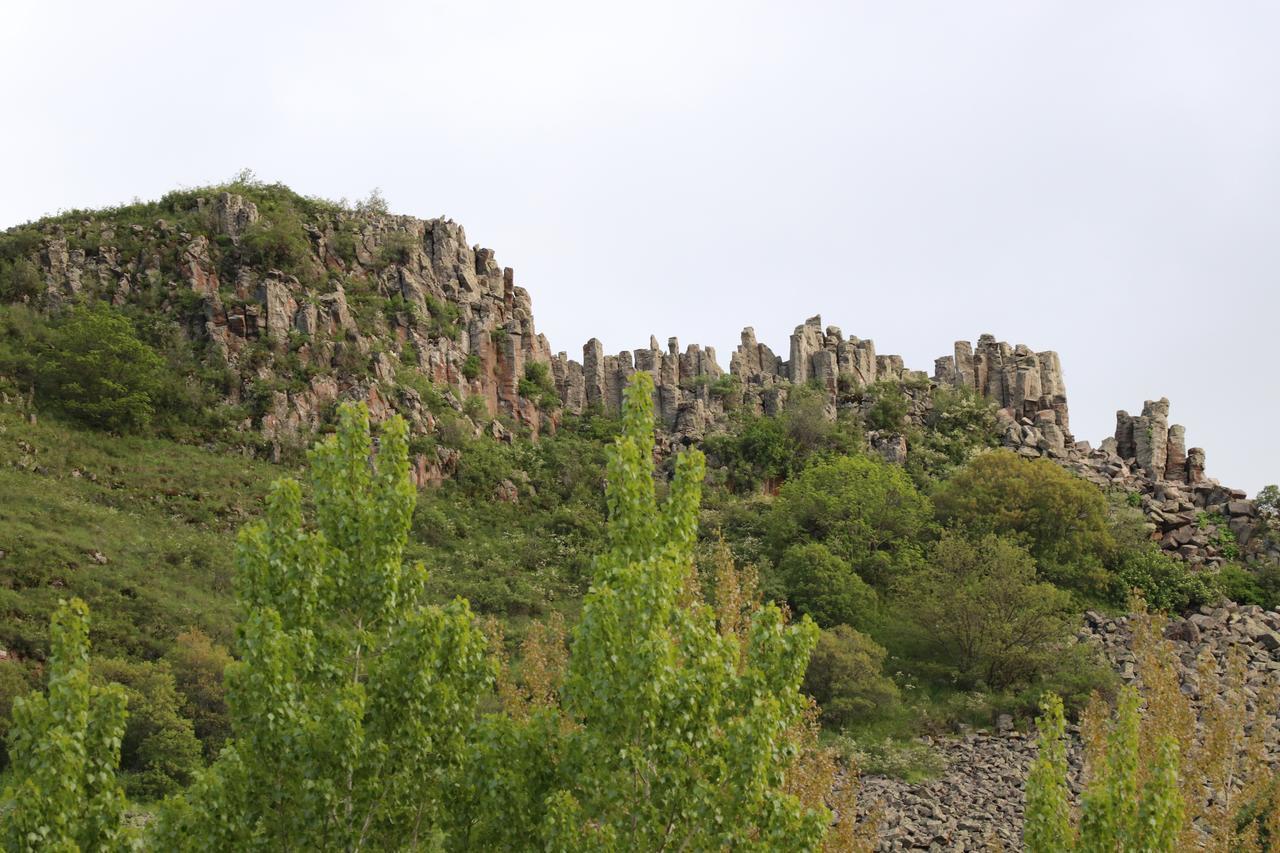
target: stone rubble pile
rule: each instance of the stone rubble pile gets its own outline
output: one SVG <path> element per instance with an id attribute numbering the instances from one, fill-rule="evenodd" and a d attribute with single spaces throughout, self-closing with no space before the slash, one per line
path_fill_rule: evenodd
<path id="1" fill-rule="evenodd" d="M 947 767 L 940 777 L 916 785 L 884 776 L 863 776 L 859 798 L 862 813 L 878 807 L 881 818 L 879 850 L 987 850 L 995 839 L 1006 850 L 1019 850 L 1025 797 L 1025 779 L 1036 753 L 1035 735 L 1012 731 L 1007 718 L 1001 720 L 996 732 L 979 732 L 929 741 Z M 1259 607 L 1228 604 L 1214 608 L 1206 607 L 1184 619 L 1174 618 L 1166 627 L 1165 636 L 1174 644 L 1181 687 L 1198 709 L 1226 699 L 1224 692 L 1203 696 L 1198 666 L 1202 653 L 1213 655 L 1219 678 L 1224 678 L 1233 649 L 1244 655 L 1246 708 L 1252 714 L 1280 683 L 1280 610 L 1266 612 Z M 1115 669 L 1123 683 L 1140 687 L 1130 617 L 1110 618 L 1088 612 L 1076 640 L 1096 646 Z M 1263 737 L 1269 764 L 1280 773 L 1280 705 L 1263 705 Z M 1068 751 L 1074 774 L 1078 774 L 1082 755 L 1078 740 Z"/>

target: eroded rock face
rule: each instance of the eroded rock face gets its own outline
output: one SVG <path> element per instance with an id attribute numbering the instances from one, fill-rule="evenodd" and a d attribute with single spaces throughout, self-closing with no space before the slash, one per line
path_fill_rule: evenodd
<path id="1" fill-rule="evenodd" d="M 794 328 L 783 359 L 746 327 L 724 373 L 712 348 L 650 338 L 646 347 L 607 355 L 598 339 L 587 341 L 580 361 L 556 354 L 534 326 L 531 298 L 489 249 L 469 245 L 464 230 L 453 221 L 339 211 L 318 215 L 303 227 L 311 251 L 290 274 L 240 261 L 249 231 L 268 224 L 253 203 L 231 192 L 194 201 L 210 232 L 188 234 L 160 219 L 151 227 L 91 220 L 47 226 L 43 242 L 31 257 L 43 273 L 49 306 L 96 297 L 121 305 L 160 290 L 190 336 L 223 359 L 235 378 L 228 401 L 257 400 L 257 414 L 244 425 L 275 441 L 306 442 L 339 401 L 351 399 L 375 400 L 377 413 L 400 411 L 417 430 L 434 430 L 436 421 L 413 390 L 412 373 L 431 382 L 458 405 L 477 397 L 487 417 L 506 416 L 536 433 L 556 427 L 562 412 L 620 411 L 623 387 L 636 370 L 653 374 L 662 453 L 680 449 L 723 427 L 734 411 L 773 415 L 783 411 L 796 386 L 809 385 L 826 395 L 825 415 L 869 405 L 862 391 L 882 381 L 900 383 L 909 401 L 909 419 L 917 423 L 930 411 L 933 388 L 969 389 L 995 405 L 1004 446 L 1027 458 L 1047 457 L 1101 485 L 1137 493 L 1155 539 L 1167 550 L 1198 564 L 1214 565 L 1226 559 L 1216 529 L 1228 526 L 1242 543 L 1252 541 L 1256 513 L 1228 512 L 1225 504 L 1245 497 L 1206 477 L 1204 450 L 1186 447 L 1185 429 L 1168 423 L 1168 400 L 1147 401 L 1138 417 L 1119 411 L 1115 433 L 1096 450 L 1071 435 L 1064 373 L 1057 353 L 980 335 L 976 343 L 956 341 L 950 354 L 935 359 L 933 376 L 908 369 L 900 356 L 878 352 L 874 341 L 845 334 L 816 315 Z M 532 365 L 545 365 L 559 400 L 523 397 L 520 382 Z M 877 434 L 870 450 L 899 463 L 910 450 L 903 435 Z M 306 385 L 276 372 L 282 360 L 295 360 L 305 368 Z M 423 471 L 448 468 L 429 459 Z"/>
<path id="2" fill-rule="evenodd" d="M 225 361 L 238 383 L 228 396 L 235 402 L 276 382 L 255 419 L 246 425 L 274 441 L 306 441 L 339 400 L 374 398 L 377 412 L 401 411 L 416 425 L 431 422 L 397 375 L 411 369 L 465 397 L 478 396 L 489 415 L 506 415 L 536 431 L 556 425 L 557 411 L 521 396 L 519 386 L 529 363 L 553 367 L 549 343 L 535 331 L 529 294 L 514 283 L 513 271 L 498 266 L 491 250 L 468 246 L 464 230 L 452 221 L 338 211 L 322 215 L 304 227 L 313 255 L 296 260 L 297 276 L 236 259 L 250 256 L 238 249 L 249 230 L 266 223 L 255 204 L 231 192 L 193 202 L 223 247 L 220 263 L 215 261 L 209 236 L 179 231 L 161 219 L 152 227 L 128 226 L 129 244 L 145 248 L 125 254 L 114 247 L 123 236 L 110 221 L 86 220 L 74 228 L 79 243 L 99 245 L 94 250 L 69 250 L 67 226 L 51 226 L 36 258 L 44 273 L 48 304 L 98 297 L 122 306 L 137 297 L 139 281 L 168 293 L 168 311 L 180 315 L 194 293 L 197 309 L 181 317 L 191 339 L 204 342 Z M 276 366 L 286 357 L 297 360 L 316 376 L 305 389 L 277 377 Z M 348 289 L 358 287 L 364 314 L 354 307 Z M 375 304 L 399 298 L 396 312 Z M 161 262 L 171 252 L 177 265 Z"/>

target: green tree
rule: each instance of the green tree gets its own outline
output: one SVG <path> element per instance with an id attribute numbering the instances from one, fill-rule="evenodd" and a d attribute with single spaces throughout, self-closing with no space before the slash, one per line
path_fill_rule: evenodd
<path id="1" fill-rule="evenodd" d="M 89 676 L 88 607 L 78 598 L 62 604 L 52 617 L 52 644 L 47 695 L 35 693 L 15 700 L 8 744 L 13 779 L 3 798 L 12 805 L 2 831 L 6 851 L 49 851 L 110 850 L 123 846 L 121 820 L 125 799 L 115 777 L 126 720 L 124 691 L 117 686 L 94 687 Z"/>
<path id="2" fill-rule="evenodd" d="M 1001 689 L 1028 680 L 1048 669 L 1067 634 L 1070 595 L 1048 583 L 1036 581 L 1034 561 L 1026 551 L 1014 543 L 989 534 L 976 542 L 948 532 L 933 548 L 926 566 L 901 581 L 896 594 L 904 620 L 913 624 L 927 645 L 929 659 L 949 665 L 963 682 Z"/>
<path id="3" fill-rule="evenodd" d="M 899 572 L 918 563 L 921 555 L 920 541 L 929 531 L 933 507 L 899 467 L 859 455 L 824 460 L 813 465 L 783 485 L 770 517 L 771 539 L 779 555 L 796 542 L 821 541 L 833 554 L 849 563 L 860 577 L 874 585 L 884 584 Z"/>
<path id="4" fill-rule="evenodd" d="M 792 545 L 782 556 L 778 568 L 786 586 L 789 599 L 799 612 L 810 615 L 823 629 L 842 624 L 866 628 L 875 615 L 878 597 L 874 589 L 861 579 L 849 563 L 834 554 L 820 542 Z"/>
<path id="5" fill-rule="evenodd" d="M 224 674 L 232 659 L 228 651 L 197 628 L 178 635 L 173 647 L 165 656 L 172 670 L 178 691 L 182 697 L 184 715 L 191 719 L 196 737 L 201 741 L 206 758 L 215 758 L 231 732 L 224 682 Z"/>
<path id="6" fill-rule="evenodd" d="M 15 301 L 26 301 L 38 297 L 44 287 L 43 278 L 38 268 L 27 257 L 19 257 L 10 262 L 0 259 L 0 301 L 8 302 Z"/>
<path id="7" fill-rule="evenodd" d="M 125 690 L 129 713 L 121 750 L 121 767 L 126 792 L 132 797 L 156 799 L 172 793 L 190 782 L 194 773 L 203 766 L 200 744 L 194 733 L 192 721 L 183 715 L 173 675 L 166 664 L 146 661 L 133 662 L 121 659 L 96 660 L 91 668 L 94 680 L 101 684 L 120 684 Z"/>
<path id="8" fill-rule="evenodd" d="M 136 431 L 147 427 L 152 417 L 155 396 L 159 387 L 163 361 L 155 351 L 138 337 L 129 319 L 105 303 L 97 303 L 93 306 L 74 308 L 54 326 L 37 377 L 38 397 L 88 425 L 116 432 Z"/>
<path id="9" fill-rule="evenodd" d="M 1037 757 L 1032 764 L 1026 785 L 1026 802 L 1023 830 L 1024 844 L 1029 853 L 1057 853 L 1073 849 L 1075 841 L 1075 831 L 1071 821 L 1071 805 L 1068 777 L 1069 768 L 1067 756 L 1066 727 L 1062 699 L 1055 694 L 1047 693 L 1041 700 L 1042 715 L 1036 720 L 1039 733 Z"/>
<path id="10" fill-rule="evenodd" d="M 269 497 L 265 521 L 245 527 L 239 539 L 237 595 L 247 616 L 239 631 L 240 660 L 227 669 L 228 696 L 234 736 L 211 769 L 200 776 L 185 797 L 171 802 L 161 818 L 157 842 L 165 849 L 416 849 L 438 845 L 464 755 L 465 737 L 492 672 L 483 637 L 464 600 L 431 607 L 423 601 L 424 568 L 403 563 L 403 554 L 416 494 L 409 477 L 406 424 L 398 417 L 384 423 L 374 461 L 367 411 L 361 404 L 341 406 L 337 431 L 309 453 L 316 527 L 304 526 L 301 487 L 293 480 L 278 481 Z"/>
<path id="11" fill-rule="evenodd" d="M 1100 489 L 1046 459 L 1026 460 L 1004 449 L 977 455 L 940 486 L 933 496 L 939 519 L 975 537 L 991 533 L 1015 538 L 1035 556 L 1043 575 L 1056 583 L 1083 591 L 1105 592 L 1109 580 L 1103 565 L 1114 543 L 1107 522 L 1108 504 Z"/>
<path id="12" fill-rule="evenodd" d="M 873 401 L 865 416 L 866 423 L 872 429 L 888 432 L 900 432 L 904 429 L 906 417 L 909 409 L 909 403 L 903 390 L 896 382 L 884 381 L 871 386 L 869 395 Z"/>
<path id="13" fill-rule="evenodd" d="M 810 659 L 802 689 L 819 703 L 823 720 L 839 727 L 863 720 L 874 719 L 888 715 L 898 706 L 900 699 L 898 688 L 882 671 L 887 651 L 866 635 L 845 624 L 823 631 Z"/>
<path id="14" fill-rule="evenodd" d="M 653 478 L 652 377 L 641 371 L 627 387 L 623 432 L 608 456 L 609 548 L 595 560 L 594 581 L 574 636 L 562 703 L 572 725 L 566 737 L 560 789 L 549 796 L 542 841 L 549 850 L 811 850 L 820 843 L 830 817 L 825 809 L 805 810 L 794 796 L 781 792 L 791 751 L 787 734 L 806 705 L 798 689 L 818 631 L 809 619 L 788 627 L 779 608 L 768 605 L 754 613 L 746 646 L 718 631 L 712 609 L 689 601 L 703 462 L 697 450 L 680 456 L 666 501 L 657 503 Z"/>
<path id="15" fill-rule="evenodd" d="M 1109 853 L 1128 850 L 1137 853 L 1171 853 L 1179 849 L 1179 839 L 1184 827 L 1184 805 L 1178 782 L 1179 746 L 1174 736 L 1161 736 L 1155 746 L 1155 761 L 1148 767 L 1140 760 L 1141 698 L 1133 688 L 1121 690 L 1119 704 L 1103 738 L 1094 741 L 1087 759 L 1089 778 L 1081 797 L 1079 827 L 1072 827 L 1069 817 L 1062 703 L 1051 695 L 1046 699 L 1040 723 L 1040 751 L 1027 783 L 1027 819 L 1024 825 L 1024 840 L 1028 853 L 1059 853 L 1076 850 L 1086 853 Z"/>

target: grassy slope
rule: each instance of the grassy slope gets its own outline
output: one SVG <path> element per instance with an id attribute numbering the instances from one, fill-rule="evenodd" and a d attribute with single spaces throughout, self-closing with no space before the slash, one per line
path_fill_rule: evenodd
<path id="1" fill-rule="evenodd" d="M 112 436 L 71 427 L 45 416 L 32 426 L 10 408 L 0 408 L 0 551 L 0 646 L 24 656 L 41 656 L 47 646 L 48 618 L 58 599 L 77 594 L 92 606 L 94 652 L 149 658 L 158 656 L 184 628 L 197 625 L 225 643 L 230 640 L 233 624 L 231 584 L 235 531 L 242 522 L 259 514 L 269 484 L 283 469 L 231 452 L 218 452 L 156 439 Z M 95 558 L 95 552 L 107 560 L 102 565 Z"/>

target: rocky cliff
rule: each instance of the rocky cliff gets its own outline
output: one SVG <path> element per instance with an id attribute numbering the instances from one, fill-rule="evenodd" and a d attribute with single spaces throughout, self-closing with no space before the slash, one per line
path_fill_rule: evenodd
<path id="1" fill-rule="evenodd" d="M 911 398 L 911 417 L 922 418 L 937 387 L 970 389 L 997 408 L 1002 444 L 1024 456 L 1050 458 L 1098 484 L 1133 493 L 1162 547 L 1194 563 L 1213 565 L 1260 546 L 1258 511 L 1245 495 L 1206 477 L 1204 450 L 1187 447 L 1184 427 L 1168 423 L 1168 400 L 1148 401 L 1139 416 L 1118 412 L 1116 433 L 1096 448 L 1072 436 L 1062 367 L 1057 353 L 997 341 L 992 335 L 955 343 L 951 354 L 936 359 L 932 375 L 907 369 L 900 356 L 878 353 L 873 341 L 849 336 L 815 316 L 795 328 L 784 359 L 746 328 L 725 372 L 712 348 L 651 338 L 647 347 L 611 355 L 594 338 L 585 344 L 580 362 L 558 352 L 535 329 L 530 296 L 489 249 L 470 246 L 462 227 L 446 219 L 422 219 L 324 204 L 274 188 L 255 193 L 193 191 L 165 197 L 152 221 L 115 212 L 67 216 L 21 228 L 22 245 L 44 283 L 37 301 L 52 308 L 80 298 L 135 304 L 176 317 L 194 345 L 227 370 L 226 398 L 246 413 L 241 429 L 258 433 L 272 449 L 305 443 L 341 399 L 363 399 L 377 418 L 398 410 L 421 436 L 437 432 L 444 402 L 454 423 L 502 437 L 506 430 L 496 415 L 536 433 L 555 429 L 563 412 L 618 411 L 627 377 L 644 369 L 654 374 L 657 410 L 668 448 L 696 442 L 725 423 L 731 411 L 776 414 L 795 385 L 815 386 L 828 396 L 828 414 L 866 403 L 856 392 L 880 382 L 898 383 Z M 417 457 L 416 474 L 423 485 L 448 475 L 458 452 L 438 444 Z M 899 462 L 909 450 L 902 434 L 871 433 L 871 449 Z"/>

